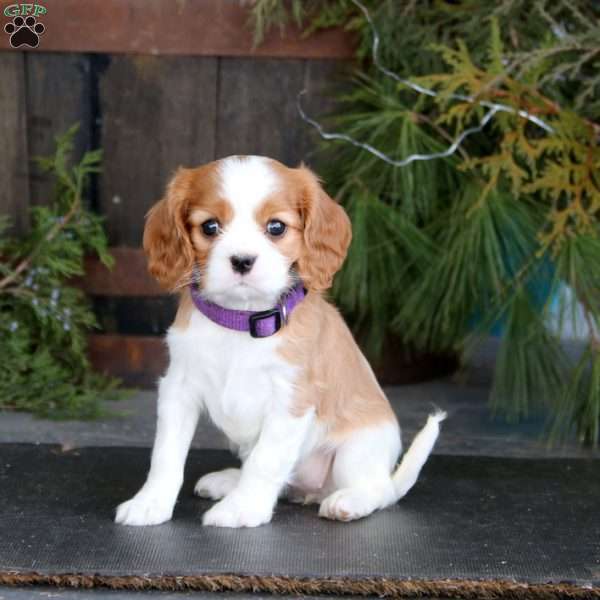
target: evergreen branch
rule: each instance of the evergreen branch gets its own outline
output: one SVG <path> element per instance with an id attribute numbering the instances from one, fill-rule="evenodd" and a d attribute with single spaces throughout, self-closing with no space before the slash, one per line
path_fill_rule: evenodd
<path id="1" fill-rule="evenodd" d="M 590 311 L 588 306 L 583 302 L 582 303 L 584 310 L 584 316 L 589 332 L 591 344 L 595 352 L 600 352 L 600 338 L 598 335 L 596 326 L 593 320 L 591 311 Z"/>
<path id="2" fill-rule="evenodd" d="M 415 11 L 416 5 L 417 7 L 417 1 L 419 0 L 408 0 L 405 7 L 403 8 L 402 13 L 401 12 L 402 17 L 406 17 Z"/>
<path id="3" fill-rule="evenodd" d="M 83 207 L 83 193 L 91 173 L 98 171 L 100 153 L 96 151 L 86 153 L 74 167 L 70 167 L 75 127 L 58 138 L 55 154 L 51 157 L 39 159 L 37 163 L 55 179 L 55 194 L 52 204 L 31 207 L 32 224 L 29 232 L 20 238 L 0 237 L 0 253 L 13 267 L 0 265 L 0 356 L 0 409 L 31 411 L 42 416 L 56 418 L 91 418 L 108 413 L 102 402 L 123 396 L 116 389 L 117 381 L 92 371 L 86 354 L 87 332 L 97 326 L 96 319 L 82 291 L 69 284 L 70 278 L 83 273 L 83 262 L 86 252 L 94 251 L 106 265 L 110 264 L 106 237 L 101 226 L 102 219 Z M 7 231 L 5 219 L 0 218 L 0 233 Z"/>
<path id="4" fill-rule="evenodd" d="M 568 33 L 564 29 L 560 24 L 556 22 L 554 18 L 546 11 L 543 0 L 539 0 L 535 2 L 535 7 L 544 20 L 548 23 L 550 27 L 553 32 L 557 37 L 560 35 L 564 37 L 569 37 Z"/>
<path id="5" fill-rule="evenodd" d="M 474 96 L 455 93 L 449 93 L 445 97 L 483 106 L 488 109 L 478 125 L 465 129 L 454 139 L 446 150 L 430 154 L 413 154 L 402 159 L 395 159 L 371 145 L 357 140 L 346 134 L 326 132 L 321 124 L 306 115 L 301 103 L 301 98 L 307 91 L 302 89 L 297 96 L 297 109 L 301 119 L 315 128 L 321 137 L 326 140 L 341 140 L 363 149 L 394 167 L 404 167 L 416 161 L 426 161 L 449 157 L 457 151 L 465 139 L 473 134 L 481 132 L 498 112 L 506 112 L 515 114 L 535 124 L 548 132 L 553 132 L 553 128 L 535 115 L 528 111 L 514 108 L 505 104 L 500 104 L 483 100 L 477 100 Z M 397 82 L 421 94 L 436 98 L 440 95 L 435 91 L 403 78 L 380 63 L 379 54 L 380 37 L 367 8 L 358 0 L 351 0 L 363 13 L 371 28 L 373 37 L 372 52 L 372 59 L 377 69 Z"/>
<path id="6" fill-rule="evenodd" d="M 0 280 L 0 293 L 5 288 L 16 280 L 22 272 L 26 271 L 30 267 L 34 260 L 48 243 L 52 242 L 55 237 L 65 228 L 76 214 L 80 204 L 80 197 L 76 195 L 69 210 L 62 219 L 56 223 L 32 251 L 29 255 L 21 260 L 12 273 Z"/>
<path id="7" fill-rule="evenodd" d="M 440 137 L 444 138 L 448 142 L 453 145 L 454 141 L 450 134 L 436 123 L 429 117 L 422 113 L 413 112 L 414 117 L 419 121 L 426 123 L 436 131 Z M 463 147 L 459 146 L 457 149 L 458 152 L 465 161 L 470 159 L 469 155 Z"/>
<path id="8" fill-rule="evenodd" d="M 566 8 L 575 18 L 578 22 L 580 26 L 593 32 L 594 26 L 591 20 L 585 17 L 575 4 L 576 3 L 567 1 L 564 4 Z"/>
<path id="9" fill-rule="evenodd" d="M 372 154 L 378 158 L 395 167 L 402 167 L 410 164 L 416 161 L 425 161 L 448 157 L 455 153 L 463 142 L 467 137 L 483 130 L 488 123 L 500 109 L 495 107 L 491 108 L 480 121 L 479 125 L 466 129 L 456 138 L 452 142 L 446 150 L 429 154 L 422 154 L 418 153 L 412 154 L 403 159 L 397 160 L 391 157 L 368 143 L 361 142 L 346 134 L 326 132 L 322 126 L 315 120 L 307 116 L 302 107 L 301 98 L 307 91 L 302 89 L 297 98 L 297 109 L 301 118 L 306 122 L 316 128 L 320 136 L 326 140 L 341 140 L 347 142 Z"/>
<path id="10" fill-rule="evenodd" d="M 372 49 L 372 59 L 377 69 L 385 75 L 418 93 L 435 98 L 440 95 L 432 89 L 420 85 L 410 80 L 400 77 L 398 74 L 381 64 L 379 57 L 380 36 L 378 31 L 367 8 L 358 0 L 351 0 L 354 4 L 360 8 L 370 26 L 373 38 Z M 446 96 L 456 100 L 482 105 L 481 106 L 490 109 L 491 117 L 500 111 L 516 114 L 521 117 L 534 123 L 541 128 L 548 132 L 553 132 L 552 128 L 539 118 L 527 111 L 516 109 L 511 106 L 484 101 L 475 101 L 474 96 L 452 93 Z M 481 122 L 479 131 L 484 128 L 483 118 Z M 396 166 L 404 166 L 400 164 Z"/>

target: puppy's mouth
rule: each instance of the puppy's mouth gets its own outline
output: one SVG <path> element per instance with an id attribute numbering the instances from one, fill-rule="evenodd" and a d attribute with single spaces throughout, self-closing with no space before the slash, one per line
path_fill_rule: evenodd
<path id="1" fill-rule="evenodd" d="M 230 296 L 236 298 L 254 298 L 259 297 L 265 294 L 265 291 L 258 285 L 246 276 L 237 276 L 234 280 L 223 286 L 218 289 L 213 289 L 212 292 L 217 295 L 223 297 Z"/>
<path id="2" fill-rule="evenodd" d="M 231 290 L 253 290 L 259 292 L 260 290 L 243 276 L 239 276 L 234 283 L 230 287 Z"/>

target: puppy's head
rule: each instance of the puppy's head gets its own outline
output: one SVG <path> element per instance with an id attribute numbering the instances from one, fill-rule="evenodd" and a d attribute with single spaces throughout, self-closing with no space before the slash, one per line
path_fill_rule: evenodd
<path id="1" fill-rule="evenodd" d="M 165 197 L 148 212 L 144 238 L 144 247 L 149 259 L 149 270 L 165 288 L 175 290 L 197 280 L 206 298 L 223 306 L 236 307 L 251 305 L 268 308 L 276 302 L 280 295 L 300 278 L 309 290 L 320 291 L 329 288 L 346 255 L 351 236 L 350 222 L 344 210 L 325 193 L 315 176 L 306 168 L 290 169 L 274 160 L 253 156 L 249 157 L 231 157 L 194 169 L 179 169 L 167 188 Z"/>

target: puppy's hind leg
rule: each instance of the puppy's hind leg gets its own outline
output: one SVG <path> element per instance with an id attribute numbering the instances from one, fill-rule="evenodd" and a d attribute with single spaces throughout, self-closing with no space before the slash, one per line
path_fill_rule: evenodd
<path id="1" fill-rule="evenodd" d="M 427 423 L 414 439 L 398 467 L 394 470 L 394 465 L 401 448 L 399 429 L 396 423 L 389 423 L 360 431 L 343 443 L 337 450 L 332 473 L 334 486 L 338 489 L 321 503 L 319 515 L 326 518 L 348 521 L 366 516 L 374 511 L 393 504 L 405 495 L 415 483 L 422 468 L 432 450 L 439 433 L 439 423 L 447 416 L 441 411 L 429 416 Z"/>
<path id="2" fill-rule="evenodd" d="M 392 503 L 395 495 L 391 474 L 401 449 L 400 432 L 396 422 L 389 421 L 380 425 L 357 431 L 337 447 L 330 477 L 330 486 L 335 490 L 320 503 L 319 516 L 330 519 L 348 521 L 361 518 Z"/>

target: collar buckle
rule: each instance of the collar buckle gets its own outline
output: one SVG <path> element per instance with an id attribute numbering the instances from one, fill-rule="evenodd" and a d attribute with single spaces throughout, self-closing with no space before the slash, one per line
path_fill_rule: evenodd
<path id="1" fill-rule="evenodd" d="M 257 312 L 249 316 L 249 331 L 252 338 L 262 338 L 269 337 L 279 331 L 283 324 L 284 320 L 280 306 L 268 310 Z M 274 318 L 274 326 L 273 331 L 262 334 L 259 332 L 258 327 L 259 323 L 270 318 Z"/>

